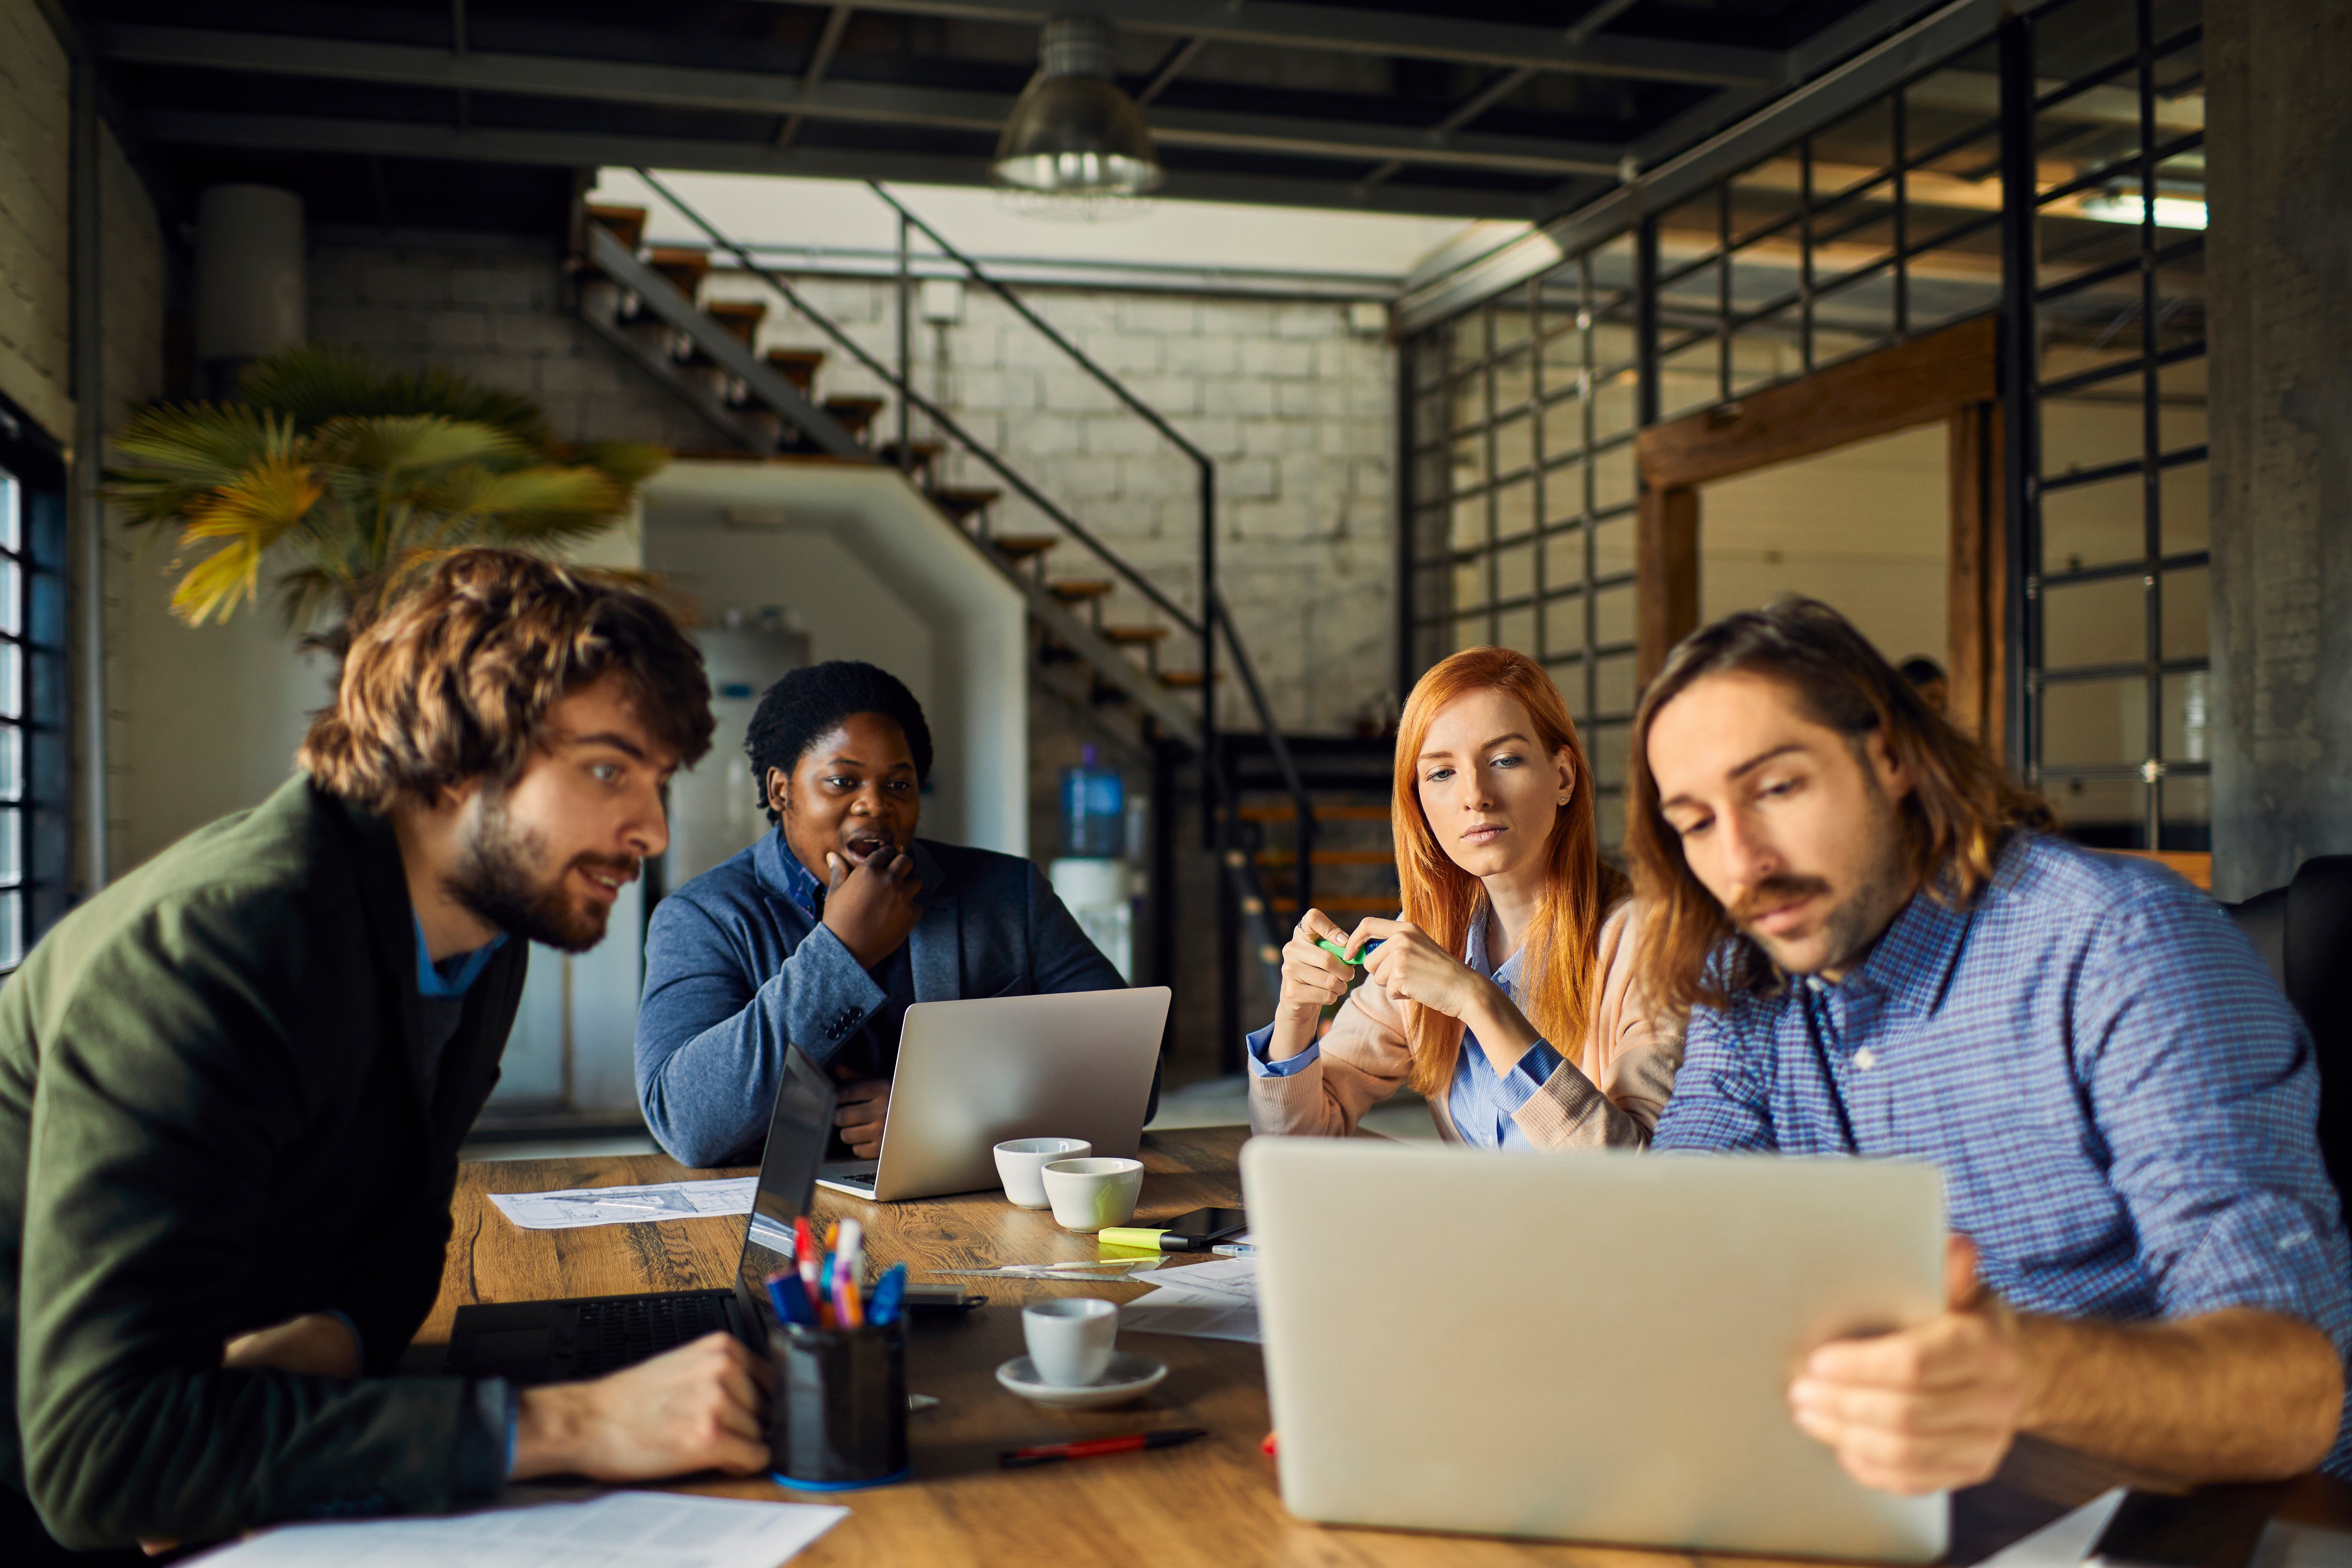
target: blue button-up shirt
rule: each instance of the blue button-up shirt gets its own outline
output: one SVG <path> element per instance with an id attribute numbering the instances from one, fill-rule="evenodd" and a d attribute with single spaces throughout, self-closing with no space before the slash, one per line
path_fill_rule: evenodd
<path id="1" fill-rule="evenodd" d="M 1695 1008 L 1675 1094 L 1656 1131 L 1655 1148 L 1859 1154 L 1934 1160 L 1946 1174 L 1949 1223 L 1980 1248 L 1984 1281 L 2021 1310 L 2120 1321 L 2178 1319 L 2232 1306 L 2257 1307 L 2310 1323 L 2352 1350 L 2352 1251 L 2316 1140 L 2318 1079 L 2308 1034 L 2261 961 L 2217 906 L 2158 867 L 2024 833 L 2004 847 L 1993 880 L 1967 912 L 1918 895 L 1843 983 L 1797 979 L 1773 996 L 1739 998 L 1727 1009 Z M 2326 1468 L 2352 1474 L 2352 1426 L 2347 1426 Z"/>
<path id="2" fill-rule="evenodd" d="M 1565 1060 L 1547 1041 L 1534 1043 L 1506 1075 L 1495 1073 L 1473 1031 L 1465 1028 L 1445 1103 L 1450 1119 L 1466 1144 L 1486 1148 L 1528 1147 L 1528 1137 L 1513 1118 Z M 1497 969 L 1489 960 L 1486 937 L 1486 916 L 1483 910 L 1472 922 L 1463 962 L 1475 973 L 1493 981 L 1515 1005 L 1526 950 L 1524 945 Z M 1274 1026 L 1269 1024 L 1247 1037 L 1247 1058 L 1254 1077 L 1286 1077 L 1298 1072 L 1319 1058 L 1320 1041 L 1280 1063 L 1266 1059 Z"/>

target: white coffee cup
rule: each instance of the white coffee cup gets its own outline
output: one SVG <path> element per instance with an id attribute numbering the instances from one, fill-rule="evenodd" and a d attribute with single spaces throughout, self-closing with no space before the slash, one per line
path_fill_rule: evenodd
<path id="1" fill-rule="evenodd" d="M 1023 1311 L 1023 1329 L 1030 1359 L 1041 1382 L 1052 1386 L 1073 1387 L 1094 1384 L 1104 1376 L 1112 1357 L 1118 1325 L 1118 1304 L 1108 1300 L 1087 1298 L 1061 1298 L 1028 1305 Z"/>
<path id="2" fill-rule="evenodd" d="M 1044 1166 L 1051 1162 L 1088 1156 L 1092 1147 L 1087 1141 L 1071 1138 L 1041 1137 L 1013 1140 L 995 1144 L 993 1153 L 1002 1185 L 1009 1202 L 1029 1209 L 1046 1209 L 1050 1202 L 1040 1176 Z"/>
<path id="3" fill-rule="evenodd" d="M 1083 1234 L 1125 1225 L 1133 1216 L 1144 1170 L 1139 1161 L 1122 1157 L 1064 1158 L 1045 1163 L 1042 1172 L 1043 1184 L 1056 1221 L 1067 1229 Z"/>

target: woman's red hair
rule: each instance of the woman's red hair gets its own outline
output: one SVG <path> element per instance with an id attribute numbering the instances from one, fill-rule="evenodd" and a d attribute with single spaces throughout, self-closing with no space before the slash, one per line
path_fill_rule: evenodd
<path id="1" fill-rule="evenodd" d="M 1435 717 L 1456 699 L 1479 690 L 1499 690 L 1518 701 L 1532 721 L 1534 747 L 1548 759 L 1565 750 L 1570 760 L 1574 794 L 1560 811 L 1549 841 L 1545 894 L 1524 942 L 1518 1005 L 1530 1022 L 1562 1057 L 1576 1062 L 1599 988 L 1592 961 L 1607 912 L 1628 891 L 1626 878 L 1600 859 L 1591 776 L 1578 731 L 1556 684 L 1534 660 L 1513 650 L 1484 646 L 1458 652 L 1432 668 L 1416 683 L 1402 710 L 1397 743 L 1391 817 L 1403 915 L 1451 954 L 1464 953 L 1472 922 L 1485 907 L 1480 881 L 1455 863 L 1438 841 L 1419 799 L 1419 758 Z M 1426 1097 L 1446 1093 L 1460 1048 L 1463 1023 L 1411 1003 L 1402 1004 L 1412 1055 L 1412 1087 Z"/>

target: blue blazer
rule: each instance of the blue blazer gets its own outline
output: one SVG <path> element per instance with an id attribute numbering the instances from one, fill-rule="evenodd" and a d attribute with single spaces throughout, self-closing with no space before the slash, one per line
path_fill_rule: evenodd
<path id="1" fill-rule="evenodd" d="M 830 931 L 791 898 L 782 831 L 773 832 L 670 894 L 656 907 L 647 935 L 646 980 L 635 1036 L 635 1077 L 641 1109 L 657 1141 L 680 1163 L 699 1167 L 758 1162 L 788 1042 L 828 1066 L 889 997 Z M 908 941 L 916 1002 L 1116 989 L 1126 984 L 1084 933 L 1033 861 L 993 852 L 918 838 L 912 848 L 923 914 Z M 1150 1104 L 1156 1111 L 1157 1073 Z"/>

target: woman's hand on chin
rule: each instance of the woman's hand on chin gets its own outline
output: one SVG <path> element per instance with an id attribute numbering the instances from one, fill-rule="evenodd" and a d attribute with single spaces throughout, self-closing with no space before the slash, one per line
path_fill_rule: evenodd
<path id="1" fill-rule="evenodd" d="M 1366 942 L 1377 940 L 1382 944 L 1366 960 L 1366 974 L 1381 984 L 1391 998 L 1418 1004 L 1447 1016 L 1467 1020 L 1491 999 L 1492 984 L 1435 942 L 1425 931 L 1409 921 L 1369 918 L 1360 923 L 1349 944 L 1359 952 Z"/>

